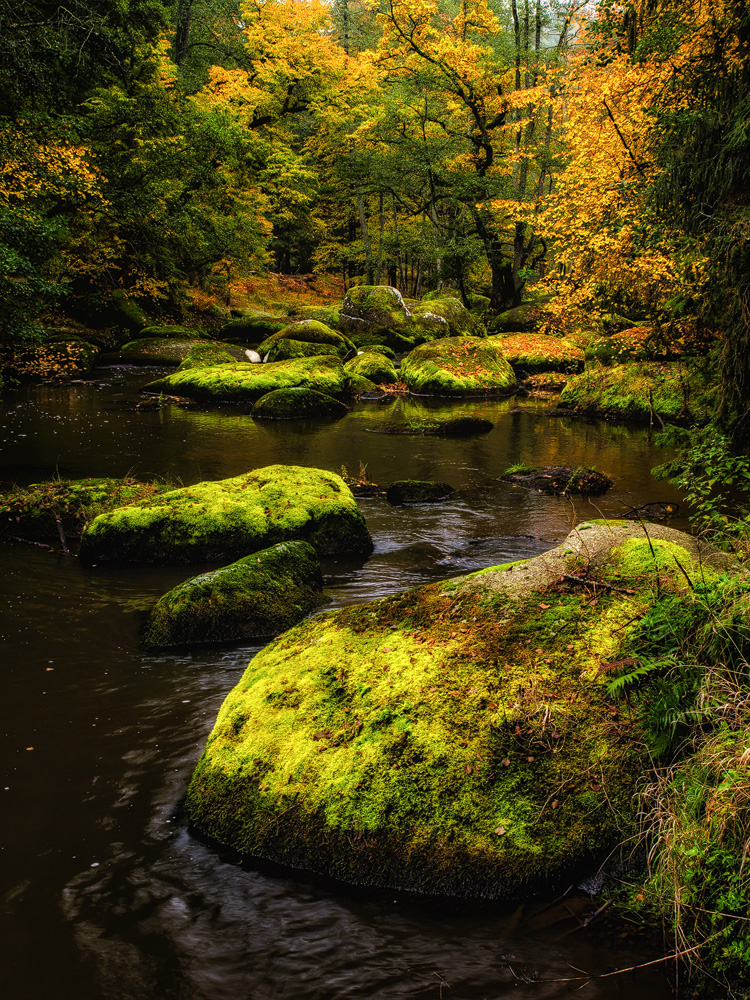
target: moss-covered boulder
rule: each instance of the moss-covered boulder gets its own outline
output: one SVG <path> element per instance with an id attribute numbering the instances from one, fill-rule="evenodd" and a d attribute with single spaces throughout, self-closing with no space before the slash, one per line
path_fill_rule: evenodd
<path id="1" fill-rule="evenodd" d="M 392 483 L 386 488 L 386 498 L 390 504 L 396 505 L 430 503 L 439 502 L 446 499 L 456 491 L 448 484 L 434 481 L 400 480 Z"/>
<path id="2" fill-rule="evenodd" d="M 387 392 L 365 377 L 357 374 L 349 374 L 348 387 L 350 395 L 357 398 L 365 400 L 370 399 L 382 400 L 387 398 Z"/>
<path id="3" fill-rule="evenodd" d="M 622 523 L 581 524 L 558 548 L 524 563 L 495 568 L 316 617 L 288 631 L 256 656 L 222 707 L 190 785 L 186 804 L 192 828 L 245 854 L 319 872 L 353 883 L 393 887 L 433 894 L 513 900 L 564 889 L 601 862 L 632 828 L 636 784 L 650 764 L 636 690 L 622 715 L 606 688 L 614 672 L 654 641 L 650 615 L 660 608 L 690 607 L 696 599 L 681 571 L 695 578 L 714 573 L 712 556 L 691 537 L 656 524 L 643 527 Z"/>
<path id="4" fill-rule="evenodd" d="M 574 494 L 589 495 L 601 495 L 613 485 L 612 480 L 607 475 L 592 468 L 556 466 L 528 466 L 519 464 L 509 468 L 502 478 L 512 484 L 552 495 Z"/>
<path id="5" fill-rule="evenodd" d="M 394 435 L 466 437 L 487 433 L 493 429 L 494 424 L 486 419 L 467 415 L 453 418 L 431 418 L 407 419 L 399 421 L 387 421 L 373 428 L 368 428 L 369 432 Z"/>
<path id="6" fill-rule="evenodd" d="M 296 313 L 303 319 L 309 319 L 316 320 L 324 324 L 334 330 L 338 325 L 340 317 L 340 311 L 338 307 L 324 306 L 304 305 L 297 308 Z"/>
<path id="7" fill-rule="evenodd" d="M 401 367 L 401 377 L 413 393 L 423 395 L 450 396 L 467 396 L 496 394 L 512 390 L 516 384 L 516 378 L 512 369 L 497 346 L 489 341 L 475 338 L 460 338 L 456 337 L 434 341 L 416 348 L 403 361 Z"/>
<path id="8" fill-rule="evenodd" d="M 95 345 L 76 337 L 63 337 L 38 343 L 20 344 L 16 345 L 4 344 L 0 345 L 0 386 L 6 379 L 8 383 L 41 381 L 50 382 L 60 382 L 86 374 L 92 369 L 100 353 L 99 348 Z"/>
<path id="9" fill-rule="evenodd" d="M 276 544 L 222 568 L 193 578 L 171 590 L 159 600 L 151 614 L 144 638 L 147 645 L 154 647 L 168 647 L 186 644 L 235 641 L 274 636 L 294 625 L 322 603 L 322 578 L 318 556 L 309 542 L 290 541 Z"/>
<path id="10" fill-rule="evenodd" d="M 415 320 L 429 316 L 436 316 L 442 319 L 447 326 L 447 332 L 438 336 L 486 336 L 486 330 L 480 319 L 469 311 L 458 298 L 436 298 L 419 302 L 412 310 L 412 314 Z"/>
<path id="11" fill-rule="evenodd" d="M 234 364 L 238 359 L 226 349 L 224 345 L 214 342 L 208 342 L 193 346 L 179 365 L 177 370 L 182 371 L 222 364 Z"/>
<path id="12" fill-rule="evenodd" d="M 366 344 L 359 348 L 359 353 L 373 353 L 380 354 L 394 361 L 396 358 L 396 352 L 391 348 L 383 344 Z"/>
<path id="13" fill-rule="evenodd" d="M 199 561 L 223 561 L 235 559 L 281 541 L 300 539 L 309 541 L 320 554 L 368 554 L 373 546 L 365 522 L 348 487 L 339 476 L 322 470 L 276 464 L 226 480 L 206 482 L 167 492 L 149 502 L 133 504 L 100 516 L 88 524 L 82 536 L 81 558 L 89 562 L 170 563 L 181 564 Z"/>
<path id="14" fill-rule="evenodd" d="M 301 320 L 292 323 L 268 338 L 259 345 L 258 351 L 264 358 L 277 345 L 280 340 L 287 340 L 299 343 L 304 343 L 322 349 L 324 353 L 337 355 L 343 360 L 357 353 L 354 344 L 345 337 L 328 327 L 324 324 L 314 320 Z"/>
<path id="15" fill-rule="evenodd" d="M 345 363 L 345 369 L 350 375 L 357 375 L 365 377 L 375 384 L 395 384 L 398 380 L 398 374 L 391 360 L 379 354 L 368 352 L 364 352 Z"/>
<path id="16" fill-rule="evenodd" d="M 311 343 L 289 339 L 280 339 L 273 342 L 267 351 L 264 347 L 264 352 L 261 356 L 264 363 L 271 363 L 305 357 L 314 357 L 330 355 L 343 359 L 346 355 L 344 351 L 331 345 Z"/>
<path id="17" fill-rule="evenodd" d="M 435 334 L 426 335 L 414 327 L 411 313 L 399 291 L 391 286 L 364 286 L 351 287 L 345 298 L 341 309 L 338 328 L 350 338 L 357 347 L 369 344 L 383 343 L 396 351 L 410 350 L 416 344 Z"/>
<path id="18" fill-rule="evenodd" d="M 545 318 L 544 304 L 537 301 L 530 301 L 505 311 L 494 316 L 488 324 L 490 333 L 511 332 L 529 332 L 535 330 Z"/>
<path id="19" fill-rule="evenodd" d="M 492 338 L 505 358 L 517 373 L 531 374 L 550 371 L 573 373 L 580 372 L 584 366 L 584 351 L 558 338 L 540 334 L 528 333 Z"/>
<path id="20" fill-rule="evenodd" d="M 669 342 L 657 336 L 652 327 L 641 325 L 591 339 L 585 350 L 586 362 L 597 362 L 606 366 L 621 364 L 633 361 L 661 361 L 672 360 L 687 353 L 686 344 L 676 339 Z"/>
<path id="21" fill-rule="evenodd" d="M 175 373 L 144 386 L 145 391 L 171 393 L 197 399 L 220 401 L 245 401 L 254 402 L 264 395 L 276 389 L 297 387 L 314 389 L 336 398 L 346 398 L 349 393 L 347 375 L 339 358 L 328 355 L 321 357 L 305 358 L 259 365 L 240 362 Z"/>
<path id="22" fill-rule="evenodd" d="M 194 348 L 204 348 L 212 342 L 204 339 L 171 339 L 163 337 L 149 337 L 131 341 L 122 346 L 117 356 L 111 359 L 122 363 L 140 366 L 179 366 Z"/>
<path id="23" fill-rule="evenodd" d="M 141 339 L 162 338 L 166 338 L 174 340 L 184 339 L 207 338 L 209 335 L 200 330 L 177 325 L 149 325 L 138 332 Z"/>
<path id="24" fill-rule="evenodd" d="M 261 397 L 253 406 L 252 416 L 259 419 L 310 419 L 326 417 L 343 417 L 349 412 L 348 408 L 343 402 L 315 390 L 303 388 L 277 389 Z"/>
<path id="25" fill-rule="evenodd" d="M 664 421 L 695 422 L 707 419 L 710 413 L 707 382 L 702 372 L 679 363 L 635 362 L 606 368 L 596 366 L 569 380 L 560 397 L 560 405 L 587 413 L 642 421 L 660 418 Z"/>
<path id="26" fill-rule="evenodd" d="M 14 536 L 55 545 L 59 540 L 58 521 L 67 540 L 79 538 L 86 522 L 100 514 L 122 506 L 148 500 L 168 490 L 166 485 L 139 482 L 134 479 L 89 478 L 80 480 L 57 479 L 22 487 L 17 486 L 0 493 L 0 536 Z"/>
<path id="27" fill-rule="evenodd" d="M 263 313 L 258 313 L 236 318 L 224 324 L 219 330 L 217 336 L 221 340 L 251 344 L 257 344 L 287 326 L 289 321 L 287 317 L 281 317 Z"/>

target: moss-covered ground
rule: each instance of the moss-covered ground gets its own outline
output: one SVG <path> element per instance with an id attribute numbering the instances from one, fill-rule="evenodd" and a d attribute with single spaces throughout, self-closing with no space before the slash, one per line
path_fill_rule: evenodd
<path id="1" fill-rule="evenodd" d="M 705 560 L 698 564 L 699 542 L 654 524 L 648 530 L 618 522 L 582 524 L 558 549 L 522 564 L 500 567 L 313 618 L 281 636 L 255 658 L 223 706 L 190 785 L 187 802 L 191 823 L 205 835 L 245 853 L 326 873 L 349 882 L 392 886 L 430 893 L 517 899 L 567 886 L 631 830 L 634 786 L 649 764 L 639 699 L 614 705 L 605 686 L 620 662 L 627 660 L 642 620 L 660 600 L 690 603 L 695 598 L 682 575 L 715 574 Z"/>
<path id="2" fill-rule="evenodd" d="M 487 340 L 466 337 L 440 339 L 416 348 L 402 362 L 401 375 L 411 392 L 424 395 L 455 396 L 488 395 L 512 390 L 516 384 L 516 377 L 498 347 Z"/>
<path id="3" fill-rule="evenodd" d="M 121 507 L 90 522 L 82 535 L 81 558 L 89 562 L 184 563 L 199 561 L 229 561 L 282 541 L 297 539 L 308 540 L 320 554 L 369 554 L 373 543 L 353 496 L 339 476 L 323 470 L 275 464 L 228 480 L 202 483 L 164 493 L 150 501 Z"/>

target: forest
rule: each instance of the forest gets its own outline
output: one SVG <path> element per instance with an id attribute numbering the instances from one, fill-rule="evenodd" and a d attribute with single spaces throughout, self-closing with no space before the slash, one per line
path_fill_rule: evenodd
<path id="1" fill-rule="evenodd" d="M 177 783 L 154 795 L 218 866 L 254 858 L 337 882 L 440 899 L 482 899 L 505 905 L 576 898 L 576 931 L 595 921 L 607 941 L 629 938 L 586 971 L 543 952 L 501 962 L 519 996 L 557 996 L 533 985 L 616 990 L 637 969 L 645 996 L 750 998 L 750 8 L 742 0 L 0 0 L 0 392 L 6 457 L 0 470 L 0 545 L 13 560 L 6 600 L 14 664 L 71 641 L 71 657 L 93 656 L 88 684 L 99 685 L 92 614 L 123 676 L 154 661 L 153 685 L 185 669 L 174 715 L 193 740 L 170 745 Z M 166 918 L 155 921 L 186 986 L 161 987 L 164 957 L 148 964 L 150 923 L 121 934 L 137 958 L 139 997 L 229 995 L 184 973 L 201 947 L 188 954 Z M 118 939 L 99 915 L 102 885 L 73 869 L 46 875 L 73 924 Z M 116 961 L 70 962 L 70 997 L 115 998 Z M 73 626 L 37 630 L 34 593 L 67 594 Z M 323 993 L 293 988 L 294 974 L 257 995 L 319 1000 Z M 18 967 L 8 973 L 18 996 L 36 1000 L 52 981 L 24 985 Z M 209 717 L 188 717 L 222 654 L 208 699 Z M 459 980 L 467 998 L 488 996 L 496 981 Z M 31 921 L 49 896 L 17 896 Z M 26 703 L 28 680 L 13 680 L 11 702 Z M 451 980 L 449 964 L 430 982 L 434 996 Z M 22 612 L 14 581 L 25 579 L 31 603 Z M 159 767 L 151 762 L 137 781 L 150 788 Z"/>

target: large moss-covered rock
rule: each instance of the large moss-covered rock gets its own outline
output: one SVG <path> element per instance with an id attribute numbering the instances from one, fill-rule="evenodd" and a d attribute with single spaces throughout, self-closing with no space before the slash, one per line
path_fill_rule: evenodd
<path id="1" fill-rule="evenodd" d="M 486 330 L 482 322 L 466 308 L 458 298 L 434 298 L 427 301 L 423 300 L 412 309 L 412 314 L 415 319 L 424 319 L 428 316 L 436 316 L 442 319 L 447 326 L 447 331 L 437 336 L 486 336 Z"/>
<path id="2" fill-rule="evenodd" d="M 338 328 L 349 337 L 357 347 L 373 344 L 383 344 L 399 352 L 409 350 L 417 344 L 435 336 L 434 332 L 426 333 L 414 325 L 411 313 L 399 291 L 391 286 L 364 286 L 351 287 L 345 298 L 341 309 Z"/>
<path id="3" fill-rule="evenodd" d="M 705 378 L 701 372 L 678 363 L 643 362 L 618 365 L 610 368 L 594 367 L 569 380 L 560 397 L 560 404 L 583 412 L 639 420 L 650 420 L 653 413 L 663 420 L 689 422 L 706 419 L 709 415 L 708 388 Z"/>
<path id="4" fill-rule="evenodd" d="M 380 344 L 367 344 L 359 348 L 359 353 L 373 353 L 380 354 L 395 361 L 396 357 L 396 352 L 391 348 L 386 345 Z"/>
<path id="5" fill-rule="evenodd" d="M 212 342 L 208 342 L 201 344 L 197 344 L 190 349 L 184 359 L 179 365 L 177 370 L 182 371 L 222 364 L 231 364 L 236 362 L 237 358 L 227 350 L 223 344 Z"/>
<path id="6" fill-rule="evenodd" d="M 67 540 L 78 538 L 87 522 L 100 514 L 122 506 L 150 499 L 170 489 L 163 484 L 143 483 L 133 479 L 90 478 L 79 480 L 56 479 L 23 487 L 17 486 L 0 493 L 0 535 L 16 536 L 53 545 L 59 542 L 58 519 Z"/>
<path id="7" fill-rule="evenodd" d="M 195 643 L 236 641 L 277 635 L 298 622 L 322 602 L 322 577 L 317 553 L 308 542 L 290 541 L 276 544 L 220 569 L 195 577 L 174 588 L 160 599 L 152 612 L 144 638 L 147 645 L 161 647 Z"/>
<path id="8" fill-rule="evenodd" d="M 250 344 L 256 344 L 284 328 L 289 323 L 288 318 L 275 316 L 263 313 L 258 313 L 232 319 L 221 327 L 218 333 L 218 339 L 235 342 L 244 342 Z"/>
<path id="9" fill-rule="evenodd" d="M 340 401 L 315 390 L 302 388 L 277 389 L 261 397 L 253 406 L 252 416 L 261 419 L 308 419 L 326 417 L 343 417 L 349 412 L 348 407 Z"/>
<path id="10" fill-rule="evenodd" d="M 365 377 L 375 384 L 392 384 L 398 382 L 398 374 L 391 360 L 377 353 L 365 352 L 346 362 L 344 367 L 349 374 Z"/>
<path id="11" fill-rule="evenodd" d="M 148 339 L 161 337 L 174 340 L 185 339 L 204 338 L 209 336 L 201 330 L 186 327 L 178 325 L 150 325 L 142 329 L 139 333 L 140 339 Z"/>
<path id="12" fill-rule="evenodd" d="M 288 325 L 261 343 L 258 348 L 258 352 L 264 357 L 279 345 L 279 341 L 284 340 L 308 344 L 319 349 L 318 353 L 334 354 L 339 356 L 342 360 L 356 353 L 355 345 L 342 335 L 320 322 L 308 319 L 294 322 Z"/>
<path id="13" fill-rule="evenodd" d="M 259 365 L 254 365 L 241 362 L 176 373 L 150 383 L 144 387 L 146 391 L 172 393 L 198 399 L 213 400 L 233 400 L 254 402 L 262 396 L 276 389 L 298 387 L 314 389 L 336 398 L 345 398 L 348 394 L 347 375 L 339 358 L 329 355 L 321 357 L 305 358 Z"/>
<path id="14" fill-rule="evenodd" d="M 386 421 L 379 425 L 367 429 L 373 433 L 396 435 L 465 437 L 488 433 L 495 425 L 486 419 L 468 415 L 450 418 L 437 418 L 421 417 L 417 419 L 408 419 L 397 421 Z"/>
<path id="15" fill-rule="evenodd" d="M 262 355 L 262 360 L 266 363 L 271 363 L 305 357 L 311 357 L 331 355 L 343 359 L 346 355 L 342 350 L 338 350 L 331 345 L 310 343 L 289 339 L 279 339 L 271 344 L 270 348 Z"/>
<path id="16" fill-rule="evenodd" d="M 202 483 L 168 492 L 151 501 L 122 507 L 112 513 L 101 515 L 88 524 L 82 536 L 81 558 L 89 562 L 182 563 L 235 559 L 281 541 L 300 539 L 309 541 L 320 554 L 368 554 L 372 549 L 372 540 L 351 492 L 339 476 L 322 470 L 276 464 L 226 480 Z"/>
<path id="17" fill-rule="evenodd" d="M 340 317 L 340 312 L 337 307 L 325 306 L 304 305 L 297 308 L 296 313 L 302 318 L 316 320 L 333 329 L 337 327 Z"/>
<path id="18" fill-rule="evenodd" d="M 586 362 L 598 362 L 606 366 L 635 361 L 666 361 L 691 352 L 687 344 L 677 340 L 667 341 L 658 337 L 652 327 L 641 325 L 591 339 L 586 347 L 585 354 Z"/>
<path id="19" fill-rule="evenodd" d="M 548 371 L 579 372 L 584 368 L 584 353 L 581 349 L 555 337 L 538 334 L 530 333 L 491 338 L 501 351 L 505 358 L 517 372 L 531 374 Z"/>
<path id="20" fill-rule="evenodd" d="M 223 705 L 186 796 L 190 821 L 201 833 L 246 854 L 320 872 L 350 882 L 466 897 L 518 900 L 564 888 L 600 862 L 626 834 L 635 808 L 635 785 L 649 765 L 636 695 L 622 717 L 604 687 L 616 665 L 637 649 L 641 618 L 659 601 L 690 604 L 695 599 L 683 575 L 713 574 L 713 558 L 691 537 L 658 525 L 639 526 L 621 523 L 581 524 L 559 547 L 525 563 L 499 567 L 316 617 L 284 634 L 256 656 Z M 565 576 L 611 583 L 610 588 L 581 584 Z"/>
<path id="21" fill-rule="evenodd" d="M 516 386 L 516 378 L 512 369 L 496 345 L 488 341 L 475 338 L 446 338 L 422 345 L 411 352 L 403 361 L 401 367 L 401 377 L 413 393 L 424 395 L 457 396 L 490 395 L 508 391 Z"/>
<path id="22" fill-rule="evenodd" d="M 204 348 L 212 342 L 201 339 L 190 338 L 178 339 L 171 339 L 159 336 L 155 337 L 142 338 L 126 343 L 120 350 L 116 358 L 112 359 L 125 364 L 151 366 L 179 366 L 195 348 Z"/>

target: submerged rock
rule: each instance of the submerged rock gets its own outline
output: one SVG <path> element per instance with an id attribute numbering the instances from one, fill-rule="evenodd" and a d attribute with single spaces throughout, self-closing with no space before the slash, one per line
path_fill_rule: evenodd
<path id="1" fill-rule="evenodd" d="M 414 435 L 464 437 L 487 433 L 493 429 L 494 425 L 491 421 L 482 418 L 469 416 L 462 416 L 448 419 L 433 418 L 409 419 L 401 421 L 390 421 L 369 429 L 373 433 L 377 433 L 393 435 Z"/>
<path id="2" fill-rule="evenodd" d="M 264 395 L 276 389 L 299 387 L 314 389 L 336 398 L 345 398 L 348 394 L 348 377 L 339 358 L 329 355 L 322 357 L 305 358 L 259 365 L 255 365 L 244 362 L 176 373 L 150 383 L 143 390 L 150 392 L 167 392 L 205 400 L 233 400 L 254 402 Z"/>
<path id="3" fill-rule="evenodd" d="M 707 396 L 708 386 L 704 374 L 681 363 L 633 362 L 606 368 L 592 368 L 569 380 L 560 397 L 560 405 L 586 413 L 597 414 L 640 420 L 678 420 L 684 422 L 693 422 L 706 419 L 711 411 Z"/>
<path id="4" fill-rule="evenodd" d="M 464 337 L 456 337 L 437 340 L 416 348 L 402 362 L 401 375 L 412 393 L 423 395 L 458 396 L 490 395 L 512 390 L 516 385 L 516 376 L 497 345 L 487 340 Z"/>
<path id="5" fill-rule="evenodd" d="M 193 578 L 174 588 L 160 599 L 152 612 L 144 638 L 147 646 L 164 647 L 193 643 L 220 642 L 274 636 L 297 623 L 322 602 L 322 577 L 318 557 L 310 544 L 302 540 L 279 543 L 246 557 L 228 566 Z"/>
<path id="6" fill-rule="evenodd" d="M 502 352 L 503 356 L 515 370 L 530 374 L 556 371 L 572 373 L 581 371 L 584 366 L 584 351 L 559 338 L 538 334 L 529 333 L 492 338 Z"/>
<path id="7" fill-rule="evenodd" d="M 59 544 L 58 519 L 67 540 L 77 539 L 88 521 L 100 514 L 122 506 L 150 499 L 168 490 L 167 485 L 140 482 L 133 479 L 89 478 L 80 480 L 57 479 L 24 487 L 15 487 L 0 493 L 0 534 L 53 544 Z"/>
<path id="8" fill-rule="evenodd" d="M 431 481 L 402 480 L 391 483 L 386 490 L 386 498 L 390 504 L 396 505 L 439 502 L 447 498 L 456 491 L 449 484 Z"/>
<path id="9" fill-rule="evenodd" d="M 263 419 L 306 419 L 332 416 L 341 417 L 349 412 L 348 407 L 342 402 L 315 390 L 300 388 L 275 390 L 261 397 L 252 408 L 252 417 Z"/>
<path id="10" fill-rule="evenodd" d="M 339 476 L 322 470 L 276 464 L 227 480 L 205 482 L 168 492 L 148 502 L 126 506 L 93 519 L 82 535 L 81 558 L 88 562 L 181 563 L 235 559 L 281 541 L 300 539 L 309 541 L 320 554 L 369 554 L 373 546 L 365 522 L 348 487 Z"/>
<path id="11" fill-rule="evenodd" d="M 364 377 L 376 384 L 395 384 L 398 380 L 398 374 L 392 362 L 389 358 L 373 352 L 365 352 L 346 362 L 345 367 L 350 376 L 355 375 Z"/>
<path id="12" fill-rule="evenodd" d="M 710 575 L 728 562 L 687 535 L 662 526 L 603 522 L 580 524 L 559 547 L 529 561 L 495 568 L 314 617 L 284 634 L 256 656 L 222 708 L 188 790 L 187 809 L 193 829 L 245 854 L 315 871 L 356 884 L 385 886 L 433 894 L 515 900 L 564 888 L 598 865 L 626 835 L 635 810 L 633 790 L 651 762 L 644 741 L 637 691 L 622 718 L 605 687 L 620 661 L 630 662 L 653 637 L 646 616 L 659 601 L 689 610 L 695 597 L 682 576 Z"/>
<path id="13" fill-rule="evenodd" d="M 578 494 L 595 496 L 603 494 L 613 485 L 612 480 L 606 475 L 592 468 L 555 466 L 537 467 L 518 465 L 508 469 L 502 478 L 508 482 L 551 495 Z"/>

